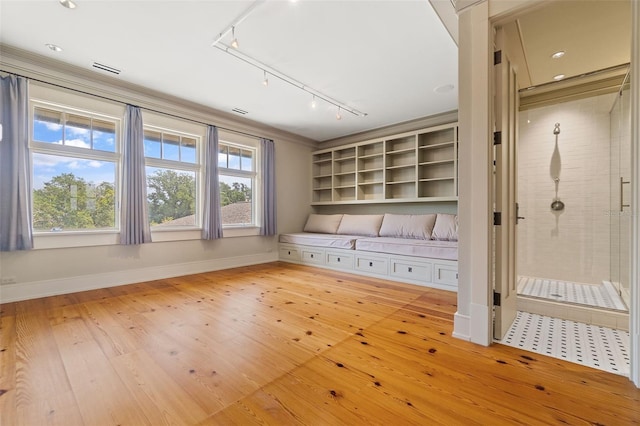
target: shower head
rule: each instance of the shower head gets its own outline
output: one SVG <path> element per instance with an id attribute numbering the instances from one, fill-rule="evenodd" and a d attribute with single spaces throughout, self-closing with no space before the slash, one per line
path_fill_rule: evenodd
<path id="1" fill-rule="evenodd" d="M 555 126 L 553 132 L 554 135 L 558 135 L 560 132 L 560 123 L 555 123 Z"/>

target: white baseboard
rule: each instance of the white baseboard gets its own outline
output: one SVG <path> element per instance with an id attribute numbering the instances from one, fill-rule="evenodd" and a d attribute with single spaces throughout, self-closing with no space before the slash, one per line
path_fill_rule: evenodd
<path id="1" fill-rule="evenodd" d="M 466 341 L 470 341 L 470 317 L 456 312 L 454 315 L 454 326 L 453 337 Z"/>
<path id="2" fill-rule="evenodd" d="M 200 273 L 278 261 L 278 252 L 251 255 L 214 259 L 202 261 L 150 267 L 138 269 L 117 271 L 106 273 L 87 275 L 48 280 L 11 284 L 0 286 L 0 303 L 6 303 L 104 288 L 173 277 Z"/>

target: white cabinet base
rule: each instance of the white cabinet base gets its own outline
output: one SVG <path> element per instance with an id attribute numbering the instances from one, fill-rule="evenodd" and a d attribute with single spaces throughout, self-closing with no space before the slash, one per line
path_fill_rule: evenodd
<path id="1" fill-rule="evenodd" d="M 458 271 L 457 261 L 451 261 L 427 258 L 360 251 L 356 250 L 336 249 L 280 243 L 279 248 L 279 260 L 288 262 L 320 267 L 369 276 L 388 279 L 396 281 L 457 292 Z"/>

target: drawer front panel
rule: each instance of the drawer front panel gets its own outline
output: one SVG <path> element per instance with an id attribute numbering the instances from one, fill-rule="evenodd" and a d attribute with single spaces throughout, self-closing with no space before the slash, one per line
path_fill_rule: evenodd
<path id="1" fill-rule="evenodd" d="M 335 268 L 346 269 L 353 269 L 354 263 L 354 254 L 348 254 L 328 252 L 326 255 L 326 262 L 327 266 L 330 266 Z"/>
<path id="2" fill-rule="evenodd" d="M 457 286 L 458 282 L 458 272 L 456 267 L 448 265 L 442 265 L 436 264 L 434 272 L 434 282 L 436 283 Z"/>
<path id="3" fill-rule="evenodd" d="M 388 274 L 388 260 L 386 259 L 370 257 L 356 257 L 356 269 L 366 272 L 380 274 Z"/>
<path id="4" fill-rule="evenodd" d="M 301 257 L 303 262 L 308 263 L 322 264 L 323 262 L 323 251 L 315 250 L 303 249 L 302 251 L 302 255 Z"/>
<path id="5" fill-rule="evenodd" d="M 397 277 L 414 280 L 427 283 L 432 281 L 432 264 L 426 264 L 414 263 L 398 260 L 391 259 L 391 269 L 390 274 Z"/>
<path id="6" fill-rule="evenodd" d="M 300 254 L 298 250 L 294 248 L 290 248 L 282 247 L 279 250 L 279 259 L 283 260 L 284 261 L 293 261 L 297 262 L 300 261 Z"/>

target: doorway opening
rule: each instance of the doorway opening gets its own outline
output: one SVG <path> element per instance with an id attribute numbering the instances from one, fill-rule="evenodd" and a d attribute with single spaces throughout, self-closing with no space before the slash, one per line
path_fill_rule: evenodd
<path id="1" fill-rule="evenodd" d="M 509 330 L 497 339 L 502 343 L 588 365 L 618 374 L 629 375 L 629 320 L 631 224 L 630 202 L 631 154 L 629 71 L 630 44 L 624 38 L 630 29 L 628 2 L 616 2 L 617 10 L 599 10 L 598 2 L 577 5 L 572 2 L 559 2 L 536 8 L 499 27 L 505 32 L 507 51 L 518 74 L 519 92 L 515 122 L 517 160 L 515 214 L 523 218 L 517 222 L 515 272 L 517 283 L 517 314 Z M 573 20 L 593 37 L 608 41 L 623 40 L 603 56 L 583 49 L 598 49 L 584 34 L 573 39 L 566 23 Z M 584 52 L 578 61 L 562 63 L 569 55 Z"/>

